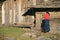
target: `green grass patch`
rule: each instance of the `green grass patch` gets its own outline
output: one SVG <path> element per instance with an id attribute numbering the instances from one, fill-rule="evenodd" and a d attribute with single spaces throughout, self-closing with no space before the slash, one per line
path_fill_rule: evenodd
<path id="1" fill-rule="evenodd" d="M 30 31 L 27 31 L 23 30 L 23 28 L 11 27 L 0 27 L 0 34 L 3 34 L 4 36 L 17 38 L 18 39 L 25 39 L 23 38 L 19 38 L 25 33 Z M 29 39 L 28 37 L 27 39 Z"/>
<path id="2" fill-rule="evenodd" d="M 23 37 L 22 36 L 24 33 L 31 32 L 31 30 L 27 29 L 27 31 L 22 28 L 14 27 L 0 27 L 0 35 L 3 35 L 9 37 L 13 37 L 17 39 L 18 40 L 35 40 L 35 38 L 30 38 L 29 36 Z M 40 35 L 38 36 L 45 36 L 49 38 L 52 38 L 50 37 L 54 38 L 54 36 L 58 36 L 58 38 L 60 38 L 60 34 L 56 35 L 58 34 L 56 34 L 44 33 L 40 31 L 41 32 L 36 33 Z"/>

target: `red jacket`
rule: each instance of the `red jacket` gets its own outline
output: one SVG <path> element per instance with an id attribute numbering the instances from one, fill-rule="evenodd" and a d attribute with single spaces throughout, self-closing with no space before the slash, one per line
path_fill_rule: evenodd
<path id="1" fill-rule="evenodd" d="M 44 15 L 44 20 L 49 20 L 50 19 L 50 15 L 47 13 L 45 14 Z"/>

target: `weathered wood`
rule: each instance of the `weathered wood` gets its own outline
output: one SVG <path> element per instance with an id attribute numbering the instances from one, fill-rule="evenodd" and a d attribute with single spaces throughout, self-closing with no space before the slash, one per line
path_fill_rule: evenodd
<path id="1" fill-rule="evenodd" d="M 21 23 L 23 19 L 22 13 L 23 15 L 22 8 L 24 6 L 20 6 L 23 4 L 22 3 L 21 4 L 22 0 L 16 0 L 17 2 L 17 15 L 18 23 Z"/>
<path id="2" fill-rule="evenodd" d="M 26 26 L 28 24 L 30 25 L 30 24 L 33 24 L 34 23 L 34 18 L 32 16 L 25 16 L 25 17 L 21 15 L 24 14 L 26 11 L 28 11 L 29 7 L 35 7 L 36 8 L 37 7 L 38 8 L 39 7 L 40 8 L 40 7 L 49 7 L 49 4 L 52 7 L 51 5 L 52 5 L 52 3 L 49 2 L 49 3 L 43 2 L 43 0 L 30 0 L 29 2 L 28 0 L 16 0 L 15 2 L 14 0 L 6 0 L 5 3 L 3 2 L 4 5 L 4 11 L 5 11 L 5 14 L 4 15 L 6 15 L 4 16 L 4 19 L 1 20 L 4 20 L 5 23 L 3 24 L 10 25 L 10 24 L 12 25 L 12 24 L 15 24 L 16 23 L 20 25 L 20 24 L 25 24 Z M 41 26 L 41 20 L 43 20 L 41 19 L 42 18 L 42 14 L 39 12 L 36 13 L 35 17 L 36 16 L 36 29 L 39 29 L 40 30 L 40 26 Z M 57 18 L 60 17 L 60 16 L 57 16 L 56 14 L 54 14 L 54 17 L 57 16 Z M 51 15 L 53 19 L 53 14 Z M 43 2 L 43 3 L 40 3 L 40 2 Z M 58 3 L 60 3 L 59 1 Z M 54 2 L 53 4 L 55 4 Z M 56 4 L 57 4 L 57 1 Z M 45 0 L 46 1 L 46 0 Z M 59 5 L 59 4 L 58 4 Z M 56 7 L 56 6 L 55 6 Z"/>
<path id="3" fill-rule="evenodd" d="M 2 24 L 5 24 L 5 3 L 6 5 L 5 1 L 2 6 Z"/>
<path id="4" fill-rule="evenodd" d="M 56 1 L 57 0 L 43 0 L 45 1 L 41 0 L 37 0 L 36 3 L 36 5 L 31 7 L 38 8 L 56 8 L 60 7 L 60 0 Z"/>
<path id="5" fill-rule="evenodd" d="M 56 18 L 60 18 L 60 12 L 50 12 L 50 18 L 52 19 Z"/>
<path id="6" fill-rule="evenodd" d="M 24 16 L 24 20 L 23 23 L 27 24 L 27 23 L 31 25 L 34 24 L 34 16 Z"/>
<path id="7" fill-rule="evenodd" d="M 8 10 L 9 6 L 9 3 L 10 2 L 6 1 L 6 9 L 5 20 L 5 24 L 8 25 L 9 25 L 9 8 Z"/>
<path id="8" fill-rule="evenodd" d="M 40 12 L 36 12 L 36 29 L 39 30 L 41 29 L 41 25 L 42 19 L 42 14 Z"/>

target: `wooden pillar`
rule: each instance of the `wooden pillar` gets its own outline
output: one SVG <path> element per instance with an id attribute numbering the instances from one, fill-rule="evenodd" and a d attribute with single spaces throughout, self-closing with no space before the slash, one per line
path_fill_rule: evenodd
<path id="1" fill-rule="evenodd" d="M 9 19 L 9 25 L 13 25 L 14 23 L 14 0 L 10 0 L 8 1 L 9 3 L 9 16 L 10 14 Z"/>
<path id="2" fill-rule="evenodd" d="M 9 11 L 10 15 L 10 21 L 9 22 L 11 26 L 13 24 L 12 17 L 12 10 Z"/>
<path id="3" fill-rule="evenodd" d="M 14 12 L 13 17 L 13 24 L 15 24 L 16 22 L 17 17 L 16 19 L 17 11 L 17 5 L 15 0 L 13 7 L 13 14 Z"/>
<path id="4" fill-rule="evenodd" d="M 40 12 L 36 12 L 35 17 L 36 15 L 36 29 L 39 30 L 41 29 L 41 25 L 42 19 L 42 14 Z"/>
<path id="5" fill-rule="evenodd" d="M 5 24 L 5 9 L 6 7 L 5 6 L 6 2 L 3 2 L 2 7 L 2 24 Z"/>
<path id="6" fill-rule="evenodd" d="M 9 25 L 9 4 L 8 0 L 6 2 L 6 7 L 5 11 L 6 9 L 5 16 L 5 24 L 8 25 Z"/>
<path id="7" fill-rule="evenodd" d="M 17 23 L 20 24 L 22 19 L 21 7 L 21 1 L 23 0 L 16 0 L 17 4 L 17 20 L 18 18 Z"/>

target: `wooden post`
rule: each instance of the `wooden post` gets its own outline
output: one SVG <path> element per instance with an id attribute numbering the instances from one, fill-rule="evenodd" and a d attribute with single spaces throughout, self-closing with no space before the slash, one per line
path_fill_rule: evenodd
<path id="1" fill-rule="evenodd" d="M 10 19 L 9 23 L 12 25 L 13 24 L 12 17 L 12 10 L 10 10 L 9 14 L 10 12 Z"/>
<path id="2" fill-rule="evenodd" d="M 23 10 L 22 12 L 22 8 L 25 7 L 21 5 L 24 5 L 26 0 L 23 2 L 23 0 L 16 0 L 17 6 L 17 10 L 18 14 L 17 12 L 18 17 L 17 15 L 18 22 L 19 24 L 22 23 L 23 19 L 23 16 L 22 16 L 24 12 Z"/>
<path id="3" fill-rule="evenodd" d="M 13 17 L 13 24 L 17 23 L 16 22 L 16 18 L 15 20 L 16 16 L 16 12 L 17 14 L 16 9 L 16 2 L 14 2 L 13 7 L 13 14 L 14 12 Z"/>
<path id="4" fill-rule="evenodd" d="M 6 2 L 6 7 L 5 18 L 5 24 L 8 25 L 9 25 L 9 4 L 8 0 Z"/>
<path id="5" fill-rule="evenodd" d="M 6 2 L 3 2 L 2 7 L 2 24 L 5 24 L 5 6 Z"/>
<path id="6" fill-rule="evenodd" d="M 9 22 L 10 24 L 8 25 L 13 25 L 14 19 L 14 0 L 10 0 L 8 1 L 9 3 L 9 8 L 8 12 L 9 10 L 9 16 L 10 14 L 9 18 Z"/>
<path id="7" fill-rule="evenodd" d="M 36 29 L 39 30 L 41 29 L 41 25 L 42 19 L 42 14 L 40 12 L 36 12 L 36 16 L 35 14 L 36 18 Z"/>

